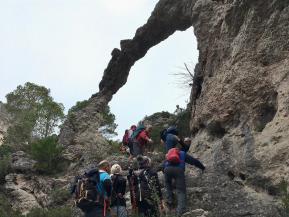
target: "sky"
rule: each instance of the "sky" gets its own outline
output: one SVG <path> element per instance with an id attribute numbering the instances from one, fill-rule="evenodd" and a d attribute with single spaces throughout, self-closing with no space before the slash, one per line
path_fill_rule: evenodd
<path id="1" fill-rule="evenodd" d="M 17 86 L 29 81 L 51 89 L 51 94 L 56 101 L 64 104 L 66 111 L 78 101 L 85 100 L 98 91 L 98 84 L 111 57 L 110 53 L 115 47 L 119 47 L 120 40 L 132 38 L 137 28 L 145 24 L 158 0 L 8 0 L 0 0 L 0 101 L 5 102 L 5 95 L 14 90 Z M 132 68 L 126 85 L 115 95 L 110 103 L 111 110 L 116 116 L 116 122 L 119 126 L 117 130 L 120 138 L 126 128 L 142 119 L 145 115 L 149 115 L 159 111 L 166 111 L 173 112 L 177 105 L 185 106 L 191 91 L 177 85 L 176 78 L 172 74 L 180 71 L 185 61 L 192 66 L 192 70 L 198 59 L 197 43 L 192 28 L 184 32 L 178 32 L 165 41 L 151 49 L 144 58 L 138 61 Z"/>

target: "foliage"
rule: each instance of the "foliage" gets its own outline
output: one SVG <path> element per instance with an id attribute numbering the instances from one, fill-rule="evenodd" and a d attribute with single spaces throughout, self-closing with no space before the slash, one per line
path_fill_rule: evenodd
<path id="1" fill-rule="evenodd" d="M 83 100 L 85 101 L 78 101 L 75 106 L 71 107 L 68 112 L 68 116 L 75 112 L 79 111 L 85 108 L 89 103 L 89 101 L 87 100 Z"/>
<path id="2" fill-rule="evenodd" d="M 30 142 L 33 129 L 34 125 L 33 126 L 33 121 L 34 120 L 30 119 L 29 115 L 25 116 L 24 114 L 22 115 L 19 114 L 17 118 L 13 121 L 13 125 L 8 128 L 6 137 L 5 138 L 5 143 L 14 144 L 23 144 L 29 142 Z"/>
<path id="3" fill-rule="evenodd" d="M 12 148 L 9 146 L 5 144 L 2 144 L 0 147 L 0 159 L 1 159 L 6 156 L 10 155 L 12 152 Z"/>
<path id="4" fill-rule="evenodd" d="M 20 213 L 12 210 L 12 208 L 7 199 L 4 195 L 0 194 L 0 216 L 3 217 L 21 217 Z"/>
<path id="5" fill-rule="evenodd" d="M 157 112 L 149 116 L 145 117 L 145 120 L 151 122 L 153 122 L 157 120 L 170 120 L 175 118 L 176 117 L 172 114 L 166 111 L 161 111 L 163 112 Z M 168 124 L 167 122 L 166 124 Z M 162 123 L 163 125 L 163 122 Z"/>
<path id="6" fill-rule="evenodd" d="M 39 208 L 34 209 L 25 217 L 71 217 L 72 215 L 72 209 L 69 207 L 55 207 L 57 208 L 52 208 L 47 210 Z"/>
<path id="7" fill-rule="evenodd" d="M 56 127 L 58 127 L 61 122 L 64 118 L 64 106 L 61 104 L 54 102 L 52 98 L 48 98 L 50 99 L 44 101 L 43 103 L 43 107 L 38 111 L 38 120 L 37 118 L 36 124 L 33 131 L 36 136 L 40 138 L 45 138 L 51 135 L 55 132 Z"/>
<path id="8" fill-rule="evenodd" d="M 1 157 L 0 160 L 0 184 L 3 184 L 5 181 L 5 177 L 11 170 L 11 159 L 9 155 L 7 156 Z"/>
<path id="9" fill-rule="evenodd" d="M 31 141 L 32 136 L 39 138 L 44 138 L 50 136 L 54 132 L 56 127 L 60 124 L 64 117 L 64 109 L 63 105 L 54 101 L 50 94 L 50 90 L 45 87 L 41 86 L 28 82 L 23 86 L 19 85 L 14 91 L 6 95 L 7 102 L 5 106 L 8 112 L 12 115 L 13 119 L 13 124 L 8 130 L 8 135 L 6 139 L 9 143 L 17 144 Z"/>
<path id="10" fill-rule="evenodd" d="M 115 155 L 120 154 L 120 149 L 121 143 L 120 141 L 108 140 L 106 141 L 109 143 L 110 147 L 110 153 L 108 154 Z"/>
<path id="11" fill-rule="evenodd" d="M 155 142 L 152 144 L 148 144 L 150 152 L 151 151 L 156 151 L 164 153 L 166 150 L 165 151 L 165 146 L 161 144 L 160 139 L 160 133 L 163 131 L 164 127 L 162 126 L 153 126 L 152 130 L 150 134 L 151 139 Z"/>
<path id="12" fill-rule="evenodd" d="M 101 113 L 102 118 L 100 128 L 99 130 L 102 134 L 104 136 L 107 138 L 109 138 L 116 135 L 118 134 L 115 131 L 117 127 L 117 124 L 115 122 L 115 116 L 112 112 L 111 114 L 110 107 L 108 106 L 106 106 L 104 110 L 105 111 Z"/>
<path id="13" fill-rule="evenodd" d="M 4 144 L 0 146 L 0 184 L 4 183 L 5 179 L 5 176 L 10 173 L 11 167 L 11 148 L 7 145 Z"/>
<path id="14" fill-rule="evenodd" d="M 170 126 L 176 126 L 178 130 L 179 134 L 179 136 L 183 138 L 184 137 L 190 136 L 191 132 L 190 131 L 190 122 L 191 112 L 189 109 L 185 109 L 177 107 L 177 109 L 174 113 L 174 114 L 167 112 L 164 111 L 155 113 L 150 116 L 146 117 L 145 118 L 142 122 L 147 123 L 152 125 L 152 130 L 150 134 L 150 136 L 154 142 L 153 144 L 149 144 L 149 150 L 151 151 L 156 150 L 154 151 L 165 152 L 165 148 L 164 146 L 160 144 L 160 133 L 166 128 Z"/>
<path id="15" fill-rule="evenodd" d="M 71 198 L 71 195 L 69 191 L 67 190 L 69 189 L 60 188 L 59 189 L 53 190 L 51 194 L 52 202 L 53 200 L 53 205 L 61 205 L 65 203 L 65 202 Z"/>
<path id="16" fill-rule="evenodd" d="M 281 196 L 282 206 L 284 210 L 284 217 L 289 217 L 289 195 L 288 186 L 288 182 L 287 182 L 284 180 L 282 180 L 279 186 L 280 186 Z"/>
<path id="17" fill-rule="evenodd" d="M 176 113 L 175 124 L 177 126 L 179 133 L 182 137 L 187 136 L 189 136 L 191 134 L 190 129 L 191 111 L 188 109 L 182 109 L 180 112 Z"/>
<path id="18" fill-rule="evenodd" d="M 63 162 L 61 159 L 62 157 L 63 147 L 57 143 L 57 139 L 56 136 L 49 136 L 51 137 L 44 138 L 32 143 L 30 146 L 30 151 L 32 156 L 37 162 L 37 166 L 36 166 L 39 171 L 44 173 L 49 174 L 56 172 L 60 170 Z"/>

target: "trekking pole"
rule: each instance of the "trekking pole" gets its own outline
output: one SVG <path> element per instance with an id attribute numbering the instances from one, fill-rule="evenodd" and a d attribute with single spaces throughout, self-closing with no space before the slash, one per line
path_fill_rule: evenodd
<path id="1" fill-rule="evenodd" d="M 137 212 L 137 209 L 136 196 L 134 184 L 134 182 L 131 177 L 131 183 L 132 197 L 132 208 L 135 213 Z"/>
<path id="2" fill-rule="evenodd" d="M 119 217 L 119 198 L 117 194 L 117 217 Z"/>
<path id="3" fill-rule="evenodd" d="M 141 198 L 139 198 L 141 202 L 142 200 L 141 187 L 141 181 L 139 176 L 138 178 L 138 185 L 140 197 Z"/>
<path id="4" fill-rule="evenodd" d="M 106 217 L 106 202 L 104 198 L 104 209 L 103 213 L 104 215 L 102 216 Z"/>

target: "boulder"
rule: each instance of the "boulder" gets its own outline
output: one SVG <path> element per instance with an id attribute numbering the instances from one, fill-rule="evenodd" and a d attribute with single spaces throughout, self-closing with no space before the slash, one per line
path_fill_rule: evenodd
<path id="1" fill-rule="evenodd" d="M 12 154 L 11 169 L 17 172 L 24 173 L 33 172 L 35 171 L 35 167 L 36 161 L 29 158 L 29 157 L 25 152 L 21 151 L 18 151 Z"/>

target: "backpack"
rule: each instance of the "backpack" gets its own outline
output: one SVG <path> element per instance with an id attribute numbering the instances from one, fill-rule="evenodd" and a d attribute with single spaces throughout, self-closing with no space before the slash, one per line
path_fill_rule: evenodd
<path id="1" fill-rule="evenodd" d="M 151 200 L 152 198 L 152 188 L 150 184 L 150 177 L 147 171 L 145 170 L 139 170 L 134 172 L 132 176 L 133 179 L 135 184 L 135 196 L 137 201 Z"/>
<path id="2" fill-rule="evenodd" d="M 112 175 L 111 178 L 112 183 L 112 187 L 111 200 L 112 202 L 117 201 L 118 196 L 116 192 L 117 187 L 118 183 L 118 182 L 120 179 L 119 175 Z"/>
<path id="3" fill-rule="evenodd" d="M 93 169 L 86 173 L 82 176 L 78 177 L 76 177 L 74 189 L 73 194 L 74 192 L 75 199 L 74 201 L 76 206 L 85 212 L 94 207 L 99 203 L 100 199 L 100 195 L 98 191 L 96 185 L 100 182 L 99 177 L 99 172 L 97 169 Z"/>
<path id="4" fill-rule="evenodd" d="M 168 134 L 172 134 L 177 136 L 178 135 L 178 131 L 176 127 L 174 126 L 172 126 L 168 128 L 166 133 Z"/>
<path id="5" fill-rule="evenodd" d="M 130 131 L 126 130 L 122 140 L 122 143 L 127 146 L 129 143 L 129 132 Z"/>
<path id="6" fill-rule="evenodd" d="M 168 129 L 164 129 L 160 132 L 160 136 L 161 140 L 164 140 L 162 141 L 166 142 L 167 130 Z"/>
<path id="7" fill-rule="evenodd" d="M 177 136 L 178 135 L 178 131 L 176 127 L 172 126 L 166 129 L 163 129 L 160 133 L 160 137 L 165 143 L 166 141 L 166 139 L 168 134 L 172 134 Z"/>
<path id="8" fill-rule="evenodd" d="M 137 139 L 138 136 L 141 132 L 145 130 L 145 127 L 143 125 L 139 125 L 141 126 L 138 126 L 136 130 L 135 130 L 131 136 L 131 138 L 132 140 Z"/>
<path id="9" fill-rule="evenodd" d="M 180 150 L 177 148 L 173 148 L 171 149 L 170 149 L 166 155 L 166 159 L 169 163 L 174 164 L 180 164 L 181 162 L 180 154 Z"/>

